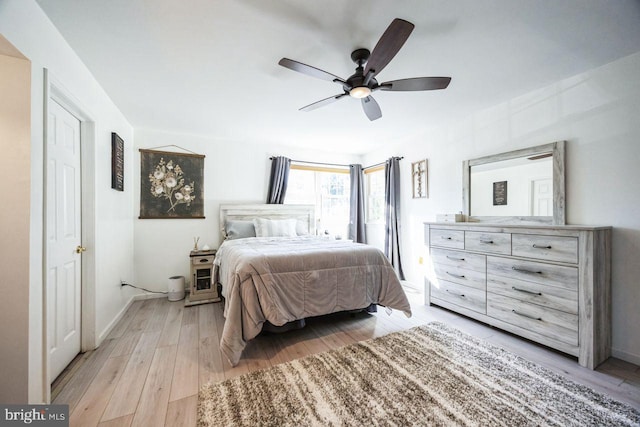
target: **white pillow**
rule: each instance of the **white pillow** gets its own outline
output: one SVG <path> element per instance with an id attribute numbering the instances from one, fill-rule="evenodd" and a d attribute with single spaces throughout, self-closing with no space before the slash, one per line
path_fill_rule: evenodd
<path id="1" fill-rule="evenodd" d="M 309 228 L 308 223 L 304 221 L 296 220 L 296 232 L 297 236 L 305 236 L 309 235 Z"/>
<path id="2" fill-rule="evenodd" d="M 253 223 L 257 237 L 293 237 L 297 236 L 296 229 L 296 219 L 291 219 L 275 220 L 260 218 L 253 219 Z"/>

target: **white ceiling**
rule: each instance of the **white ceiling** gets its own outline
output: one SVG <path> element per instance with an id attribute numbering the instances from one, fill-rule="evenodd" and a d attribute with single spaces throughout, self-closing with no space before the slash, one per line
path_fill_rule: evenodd
<path id="1" fill-rule="evenodd" d="M 156 129 L 226 140 L 288 144 L 352 153 L 366 153 L 389 143 L 408 139 L 440 124 L 610 62 L 640 50 L 640 1 L 636 0 L 323 0 L 36 0 L 135 128 Z M 312 112 L 298 112 L 300 107 L 341 92 L 338 85 L 294 72 L 276 64 L 284 56 L 347 78 L 356 68 L 349 55 L 356 47 L 372 48 L 395 16 L 414 22 L 416 28 L 396 58 L 377 76 L 379 81 L 424 76 L 452 76 L 448 90 L 428 92 L 376 92 L 375 96 L 382 109 L 383 118 L 370 123 L 357 100 L 347 98 Z"/>

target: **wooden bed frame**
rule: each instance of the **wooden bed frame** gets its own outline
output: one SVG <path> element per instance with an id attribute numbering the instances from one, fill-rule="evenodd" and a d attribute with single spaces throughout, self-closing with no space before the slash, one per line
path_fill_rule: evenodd
<path id="1" fill-rule="evenodd" d="M 315 205 L 265 204 L 229 204 L 220 206 L 220 224 L 222 235 L 225 236 L 225 229 L 227 221 L 238 220 L 251 220 L 256 218 L 275 219 L 287 219 L 294 218 L 298 220 L 297 230 L 299 234 L 316 234 L 315 213 Z"/>

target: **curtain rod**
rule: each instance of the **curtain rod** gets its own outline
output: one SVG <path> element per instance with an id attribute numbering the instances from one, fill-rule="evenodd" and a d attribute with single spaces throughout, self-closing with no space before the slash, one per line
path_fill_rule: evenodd
<path id="1" fill-rule="evenodd" d="M 312 162 L 308 161 L 295 160 L 291 159 L 291 162 L 299 163 L 316 165 L 331 166 L 343 167 L 347 168 L 351 165 L 340 164 L 334 163 Z M 270 160 L 272 160 L 276 157 L 270 157 Z"/>
<path id="2" fill-rule="evenodd" d="M 349 168 L 351 166 L 350 165 L 331 163 L 315 162 L 296 160 L 291 159 L 291 162 L 307 164 L 320 165 L 329 166 L 333 166 Z M 385 160 L 383 162 L 365 167 L 363 167 L 363 170 L 369 169 L 378 166 L 385 164 Z M 277 157 L 272 156 L 268 159 L 272 160 L 276 158 Z M 405 157 L 393 157 L 399 159 L 397 160 L 401 160 Z"/>
<path id="3" fill-rule="evenodd" d="M 365 170 L 380 166 L 385 164 L 387 162 L 385 161 L 381 162 L 379 162 L 379 163 L 364 167 L 363 170 Z M 403 157 L 392 157 L 397 159 L 400 160 L 401 160 L 405 157 L 401 156 Z"/>

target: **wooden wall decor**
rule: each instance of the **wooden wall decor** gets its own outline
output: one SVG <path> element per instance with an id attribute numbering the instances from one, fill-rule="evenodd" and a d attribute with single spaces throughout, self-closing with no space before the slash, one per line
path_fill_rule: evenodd
<path id="1" fill-rule="evenodd" d="M 412 181 L 412 198 L 428 198 L 427 166 L 427 159 L 426 159 L 411 163 Z"/>
<path id="2" fill-rule="evenodd" d="M 204 155 L 171 152 L 140 149 L 141 164 L 140 219 L 204 218 Z"/>

